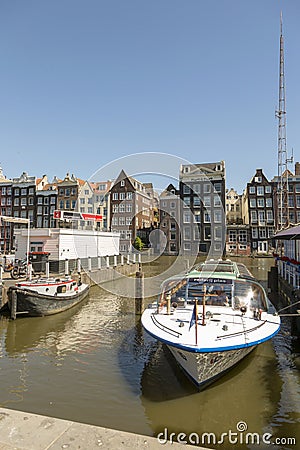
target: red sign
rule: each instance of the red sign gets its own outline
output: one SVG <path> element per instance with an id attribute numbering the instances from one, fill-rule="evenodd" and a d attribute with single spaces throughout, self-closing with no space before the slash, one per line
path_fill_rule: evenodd
<path id="1" fill-rule="evenodd" d="M 82 213 L 74 211 L 65 211 L 55 210 L 53 213 L 53 217 L 54 219 L 67 220 L 65 219 L 72 220 L 83 220 L 87 221 L 91 220 L 96 221 L 102 221 L 102 215 L 96 214 L 86 213 Z"/>

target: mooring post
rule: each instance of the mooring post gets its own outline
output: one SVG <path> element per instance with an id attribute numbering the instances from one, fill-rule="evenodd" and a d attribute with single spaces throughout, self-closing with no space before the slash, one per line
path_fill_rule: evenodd
<path id="1" fill-rule="evenodd" d="M 128 253 L 127 258 L 127 263 L 129 266 L 130 262 L 130 256 Z"/>
<path id="2" fill-rule="evenodd" d="M 11 301 L 11 306 L 10 310 L 11 314 L 11 319 L 15 320 L 16 319 L 17 311 L 17 293 L 14 289 L 12 292 Z"/>
<path id="3" fill-rule="evenodd" d="M 114 255 L 114 267 L 117 267 L 117 255 Z"/>
<path id="4" fill-rule="evenodd" d="M 46 278 L 49 278 L 50 274 L 50 265 L 49 261 L 47 261 L 45 267 L 45 272 Z"/>
<path id="5" fill-rule="evenodd" d="M 106 266 L 109 270 L 110 265 L 109 256 L 107 256 L 106 259 Z"/>
<path id="6" fill-rule="evenodd" d="M 33 280 L 32 279 L 32 265 L 30 262 L 27 267 L 29 281 Z"/>
<path id="7" fill-rule="evenodd" d="M 121 258 L 121 266 L 124 266 L 124 256 L 122 253 Z"/>
<path id="8" fill-rule="evenodd" d="M 92 268 L 92 262 L 91 257 L 88 257 L 88 271 L 91 272 Z"/>
<path id="9" fill-rule="evenodd" d="M 135 294 L 135 314 L 140 316 L 143 312 L 143 308 L 144 290 L 144 273 L 142 272 L 141 265 L 139 265 L 139 269 L 136 273 Z"/>
<path id="10" fill-rule="evenodd" d="M 65 259 L 65 275 L 68 276 L 69 274 L 69 260 L 67 259 Z"/>

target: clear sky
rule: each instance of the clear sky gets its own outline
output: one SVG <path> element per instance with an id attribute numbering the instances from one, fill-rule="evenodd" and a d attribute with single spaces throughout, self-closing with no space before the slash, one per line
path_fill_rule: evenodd
<path id="1" fill-rule="evenodd" d="M 99 168 L 118 158 L 138 152 L 161 152 L 180 156 L 193 163 L 199 163 L 225 160 L 227 185 L 241 192 L 258 167 L 270 179 L 277 174 L 277 122 L 274 111 L 278 106 L 280 13 L 282 9 L 285 46 L 285 66 L 287 121 L 287 145 L 289 152 L 293 147 L 295 160 L 300 160 L 299 112 L 300 108 L 300 0 L 0 0 L 0 163 L 6 176 L 15 177 L 26 171 L 31 175 L 63 178 L 67 171 L 86 180 Z"/>

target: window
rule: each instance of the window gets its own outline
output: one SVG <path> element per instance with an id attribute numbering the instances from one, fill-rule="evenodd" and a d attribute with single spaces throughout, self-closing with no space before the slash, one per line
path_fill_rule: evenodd
<path id="1" fill-rule="evenodd" d="M 215 192 L 221 192 L 222 188 L 222 187 L 221 183 L 216 183 L 215 182 L 214 187 Z"/>
<path id="2" fill-rule="evenodd" d="M 80 198 L 80 203 L 81 205 L 85 204 L 85 198 Z"/>
<path id="3" fill-rule="evenodd" d="M 185 212 L 184 215 L 184 220 L 183 218 L 184 223 L 190 223 L 190 214 L 189 212 Z"/>
<path id="4" fill-rule="evenodd" d="M 258 214 L 259 224 L 264 224 L 265 222 L 265 212 L 263 211 L 259 211 Z"/>
<path id="5" fill-rule="evenodd" d="M 65 190 L 65 196 L 70 196 L 70 190 L 71 189 L 67 188 Z"/>
<path id="6" fill-rule="evenodd" d="M 68 200 L 66 200 L 65 206 L 66 204 L 66 209 L 70 209 L 70 201 Z"/>
<path id="7" fill-rule="evenodd" d="M 204 196 L 204 202 L 203 202 L 205 207 L 210 206 L 211 206 L 211 200 L 210 196 Z"/>
<path id="8" fill-rule="evenodd" d="M 211 184 L 209 183 L 204 183 L 203 189 L 204 193 L 210 193 L 211 191 Z"/>
<path id="9" fill-rule="evenodd" d="M 121 180 L 120 184 L 122 187 L 125 186 L 125 180 Z"/>
<path id="10" fill-rule="evenodd" d="M 254 186 L 250 186 L 249 189 L 249 193 L 251 194 L 255 194 L 255 187 Z"/>
<path id="11" fill-rule="evenodd" d="M 257 207 L 260 208 L 264 207 L 264 198 L 258 198 L 257 201 Z"/>
<path id="12" fill-rule="evenodd" d="M 53 205 L 54 204 L 56 204 L 56 198 L 55 197 L 51 197 L 50 203 Z"/>
<path id="13" fill-rule="evenodd" d="M 264 187 L 262 186 L 258 186 L 257 189 L 257 195 L 259 196 L 263 196 L 264 194 Z"/>
<path id="14" fill-rule="evenodd" d="M 211 219 L 210 212 L 206 212 L 208 211 L 204 212 L 204 222 L 206 223 L 210 223 L 211 221 Z"/>
<path id="15" fill-rule="evenodd" d="M 195 208 L 195 206 L 199 206 L 201 205 L 200 200 L 201 199 L 197 196 L 196 195 L 193 199 L 193 204 Z"/>
<path id="16" fill-rule="evenodd" d="M 258 237 L 258 231 L 257 227 L 253 227 L 252 230 L 252 237 L 253 239 L 257 239 Z"/>
<path id="17" fill-rule="evenodd" d="M 189 207 L 190 205 L 190 197 L 184 197 L 184 207 Z"/>
<path id="18" fill-rule="evenodd" d="M 87 197 L 89 194 L 89 190 L 84 190 L 84 193 Z"/>
<path id="19" fill-rule="evenodd" d="M 214 206 L 216 207 L 221 206 L 221 199 L 219 195 L 214 195 Z"/>
<path id="20" fill-rule="evenodd" d="M 257 223 L 257 211 L 251 211 L 250 213 L 251 219 L 251 223 Z"/>
<path id="21" fill-rule="evenodd" d="M 127 194 L 123 193 L 120 193 L 119 196 L 120 201 L 121 200 L 125 200 L 125 195 Z"/>
<path id="22" fill-rule="evenodd" d="M 239 242 L 242 242 L 246 243 L 247 241 L 247 231 L 245 230 L 239 230 Z"/>
<path id="23" fill-rule="evenodd" d="M 113 213 L 118 213 L 118 205 L 116 204 L 114 204 L 112 209 Z"/>
<path id="24" fill-rule="evenodd" d="M 214 222 L 220 223 L 222 220 L 222 215 L 220 210 L 216 210 L 215 212 L 214 210 Z"/>
<path id="25" fill-rule="evenodd" d="M 118 200 L 118 193 L 113 193 L 113 200 Z"/>
<path id="26" fill-rule="evenodd" d="M 14 206 L 19 206 L 19 198 L 15 198 L 14 201 Z"/>
<path id="27" fill-rule="evenodd" d="M 267 198 L 265 199 L 266 201 L 266 207 L 272 207 L 272 198 Z"/>
<path id="28" fill-rule="evenodd" d="M 64 201 L 62 200 L 61 199 L 59 203 L 59 207 L 62 211 L 64 208 Z"/>
<path id="29" fill-rule="evenodd" d="M 229 230 L 229 242 L 236 242 L 236 230 Z"/>
<path id="30" fill-rule="evenodd" d="M 193 189 L 194 192 L 196 193 L 200 193 L 200 184 L 194 184 Z"/>
<path id="31" fill-rule="evenodd" d="M 127 192 L 127 197 L 126 195 L 127 200 L 131 200 L 132 199 L 133 193 L 131 192 Z"/>
<path id="32" fill-rule="evenodd" d="M 267 222 L 273 222 L 273 211 L 271 210 L 267 210 Z"/>
<path id="33" fill-rule="evenodd" d="M 250 200 L 250 208 L 256 208 L 256 200 L 257 199 L 253 198 L 248 199 Z"/>
<path id="34" fill-rule="evenodd" d="M 132 212 L 132 204 L 126 204 L 126 212 Z"/>
<path id="35" fill-rule="evenodd" d="M 183 193 L 186 194 L 190 194 L 190 187 L 189 186 L 184 184 L 183 187 Z"/>
<path id="36" fill-rule="evenodd" d="M 27 194 L 27 189 L 26 188 L 22 188 L 21 190 L 21 194 L 22 196 L 26 196 Z"/>
<path id="37" fill-rule="evenodd" d="M 267 185 L 269 186 L 265 186 L 265 193 L 271 193 L 271 186 Z"/>
<path id="38" fill-rule="evenodd" d="M 124 213 L 125 211 L 125 204 L 124 203 L 120 203 L 119 206 L 119 213 Z"/>
<path id="39" fill-rule="evenodd" d="M 120 226 L 124 226 L 125 224 L 125 217 L 121 216 L 119 218 L 119 224 Z"/>
<path id="40" fill-rule="evenodd" d="M 186 240 L 190 240 L 191 238 L 191 232 L 190 227 L 184 227 L 184 239 Z"/>

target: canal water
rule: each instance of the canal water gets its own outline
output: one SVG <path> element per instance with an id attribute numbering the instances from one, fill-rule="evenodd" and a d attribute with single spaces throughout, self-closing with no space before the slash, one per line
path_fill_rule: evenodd
<path id="1" fill-rule="evenodd" d="M 19 318 L 13 322 L 3 317 L 0 321 L 0 406 L 148 435 L 155 436 L 159 434 L 162 442 L 174 432 L 172 440 L 186 439 L 210 448 L 223 449 L 271 448 L 276 449 L 300 448 L 300 349 L 299 340 L 292 336 L 290 319 L 284 317 L 280 333 L 269 342 L 262 344 L 228 374 L 202 392 L 198 392 L 177 366 L 168 351 L 145 333 L 134 310 L 134 299 L 120 298 L 94 286 L 88 299 L 73 309 L 55 316 L 40 318 Z M 273 262 L 270 258 L 250 258 L 243 261 L 257 278 L 266 283 L 268 271 Z M 253 444 L 247 434 L 256 433 L 260 445 Z M 281 439 L 281 444 L 269 446 L 276 439 Z"/>

